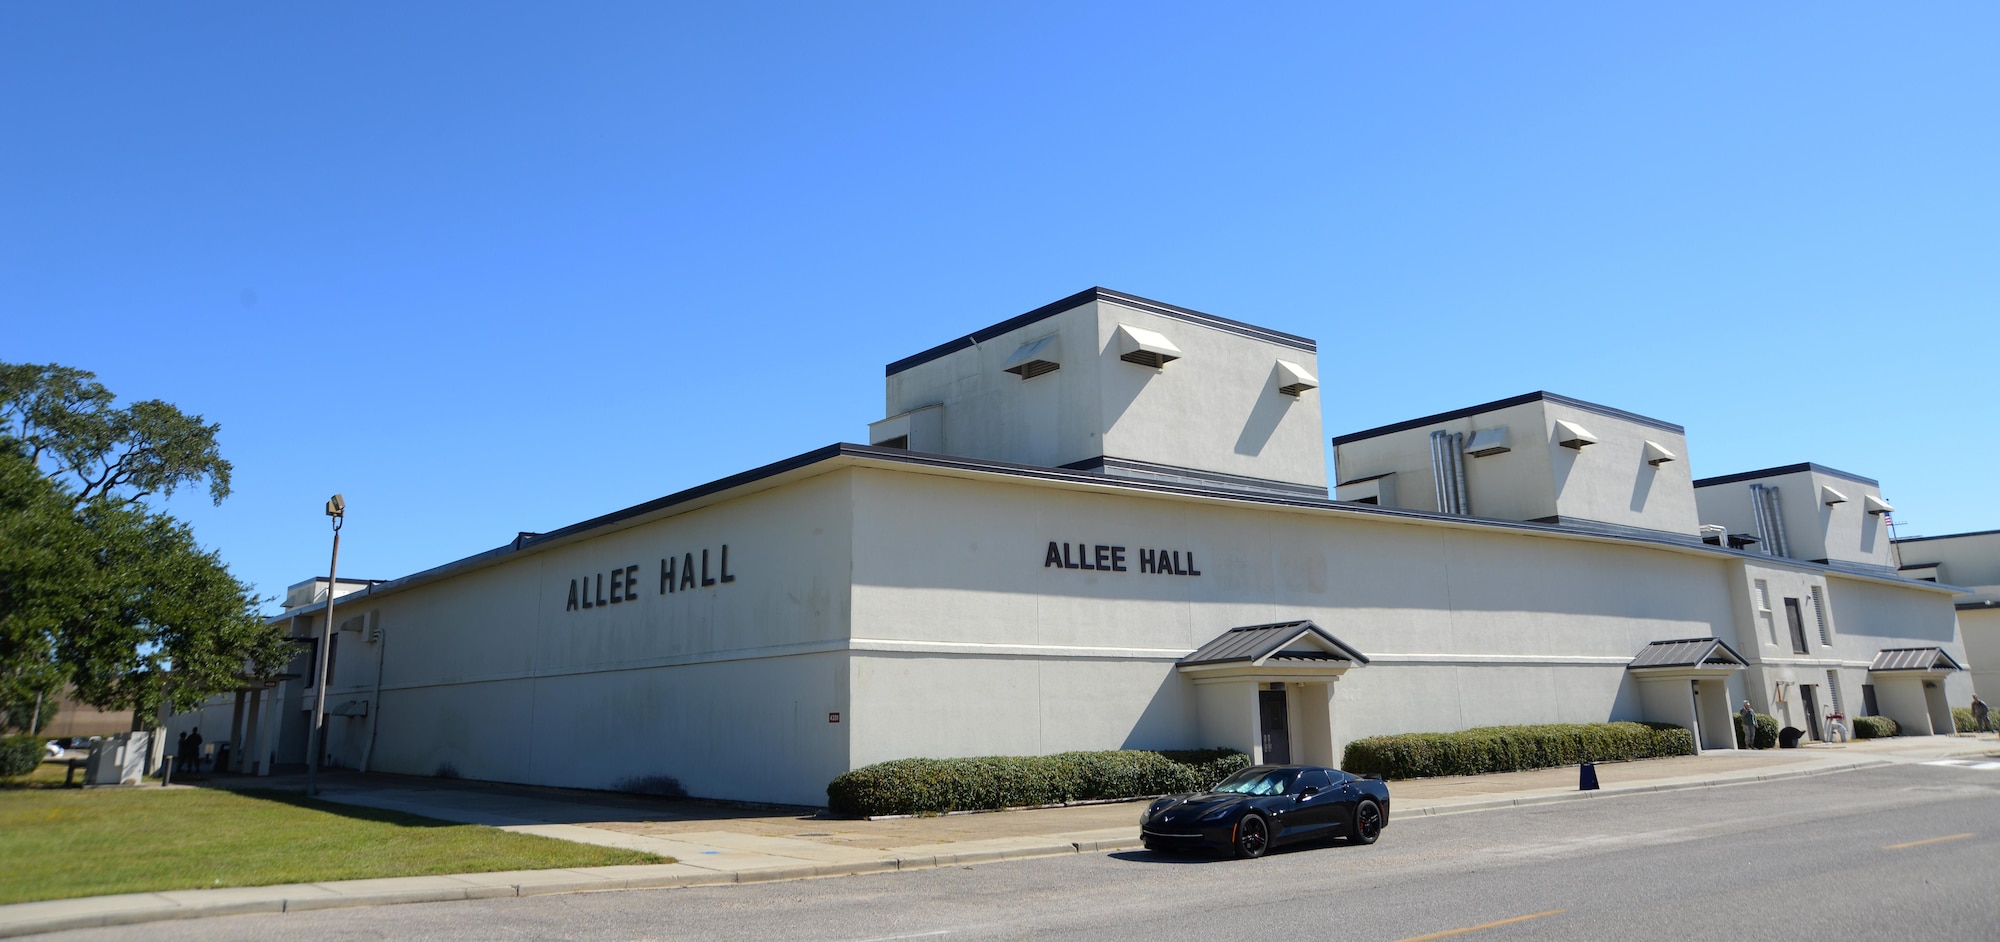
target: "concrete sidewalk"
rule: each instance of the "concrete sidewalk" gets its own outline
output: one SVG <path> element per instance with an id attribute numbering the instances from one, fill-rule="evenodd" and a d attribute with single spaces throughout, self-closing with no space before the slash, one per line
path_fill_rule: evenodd
<path id="1" fill-rule="evenodd" d="M 350 776 L 332 779 L 321 793 L 328 800 L 598 845 L 640 850 L 677 858 L 674 864 L 431 876 L 131 894 L 0 906 L 0 938 L 68 929 L 220 915 L 640 888 L 660 888 L 771 881 L 960 865 L 1032 857 L 1138 848 L 1138 801 L 1021 811 L 868 821 L 828 819 L 806 809 L 784 812 L 692 802 L 388 776 Z M 1896 763 L 1999 754 L 1994 738 L 1957 736 L 1874 741 L 1757 752 L 1720 751 L 1692 757 L 1599 765 L 1600 791 L 1578 792 L 1576 768 L 1392 783 L 1392 820 L 1668 790 L 1760 782 Z"/>

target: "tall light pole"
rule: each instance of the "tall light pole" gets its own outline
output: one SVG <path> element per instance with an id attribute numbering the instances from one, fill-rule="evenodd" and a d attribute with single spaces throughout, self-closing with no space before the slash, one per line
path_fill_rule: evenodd
<path id="1" fill-rule="evenodd" d="M 326 606 L 315 654 L 314 678 L 315 692 L 309 739 L 307 795 L 317 795 L 316 775 L 323 746 L 324 731 L 323 726 L 327 686 L 330 679 L 327 674 L 333 625 L 340 530 L 344 521 L 344 498 L 337 493 L 325 504 L 325 513 L 331 520 L 333 538 Z"/>

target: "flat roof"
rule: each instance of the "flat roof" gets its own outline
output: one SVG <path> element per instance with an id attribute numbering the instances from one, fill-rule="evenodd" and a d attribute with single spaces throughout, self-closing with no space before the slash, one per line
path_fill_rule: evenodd
<path id="1" fill-rule="evenodd" d="M 1740 482 L 1804 472 L 1814 472 L 1872 486 L 1879 486 L 1879 481 L 1814 463 L 1808 462 L 1699 479 L 1693 482 L 1694 488 Z"/>
<path id="2" fill-rule="evenodd" d="M 1560 524 L 1475 517 L 1331 500 L 1324 497 L 1291 496 L 1194 484 L 1132 478 L 1070 470 L 914 452 L 879 446 L 837 443 L 531 537 L 518 537 L 498 547 L 395 579 L 379 581 L 335 601 L 349 606 L 365 598 L 392 593 L 499 563 L 517 554 L 537 552 L 580 539 L 591 530 L 646 522 L 642 518 L 740 488 L 767 482 L 824 464 L 862 460 L 1104 488 L 1130 492 L 1292 508 L 1332 511 L 1347 515 L 1473 529 L 1500 530 L 1555 537 L 1642 546 L 1821 571 L 1856 578 L 1958 594 L 1969 593 L 1969 589 L 1902 577 L 1886 567 L 1879 573 L 1708 545 L 1693 537 L 1667 533 L 1587 531 Z M 324 599 L 266 618 L 271 621 L 309 614 L 325 607 Z"/>
<path id="3" fill-rule="evenodd" d="M 1539 401 L 1547 401 L 1684 435 L 1686 430 L 1682 426 L 1627 411 L 1545 391 L 1537 391 L 1513 397 L 1334 437 L 1331 443 L 1336 446 L 1394 433 L 1473 416 Z"/>
<path id="4" fill-rule="evenodd" d="M 1093 287 L 1078 293 L 888 364 L 884 374 L 890 376 L 1094 301 L 1108 301 L 1157 315 L 1309 352 L 1316 353 L 1316 342 L 1311 339 L 1249 324 L 1101 287 Z"/>

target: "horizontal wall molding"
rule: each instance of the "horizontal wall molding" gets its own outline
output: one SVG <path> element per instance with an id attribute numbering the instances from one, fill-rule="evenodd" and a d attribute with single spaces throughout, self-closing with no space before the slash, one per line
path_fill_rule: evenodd
<path id="1" fill-rule="evenodd" d="M 1632 662 L 1633 656 L 1535 655 L 1386 653 L 1381 654 L 1369 653 L 1368 669 L 1379 665 L 1394 666 L 1623 666 Z"/>

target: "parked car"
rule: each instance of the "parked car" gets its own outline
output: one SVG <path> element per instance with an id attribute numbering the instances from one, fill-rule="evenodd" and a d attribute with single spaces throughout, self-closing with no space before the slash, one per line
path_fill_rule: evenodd
<path id="1" fill-rule="evenodd" d="M 1245 858 L 1260 857 L 1278 845 L 1341 837 L 1354 844 L 1373 844 L 1389 820 L 1390 799 L 1386 783 L 1378 779 L 1357 777 L 1336 769 L 1296 765 L 1247 767 L 1205 792 L 1161 799 L 1150 804 L 1141 816 L 1141 836 L 1148 850 L 1224 851 Z"/>

